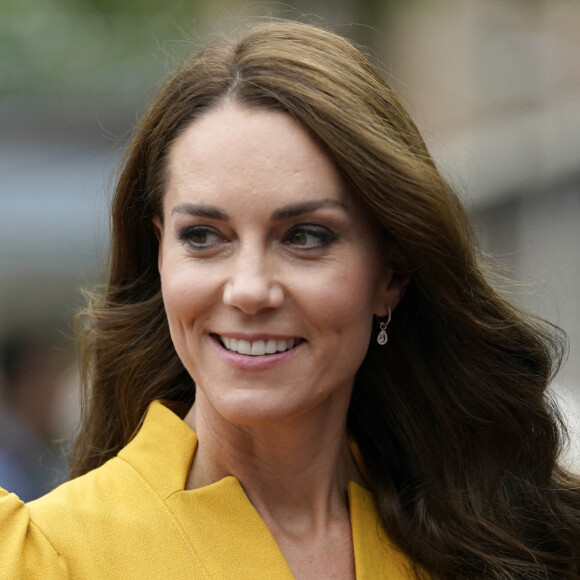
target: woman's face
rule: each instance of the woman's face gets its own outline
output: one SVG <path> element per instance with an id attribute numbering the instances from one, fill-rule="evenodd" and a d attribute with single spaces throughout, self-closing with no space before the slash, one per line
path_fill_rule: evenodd
<path id="1" fill-rule="evenodd" d="M 262 110 L 251 110 L 230 104 L 202 115 L 180 135 L 170 151 L 167 184 L 163 205 L 163 225 L 156 219 L 160 235 L 159 265 L 164 303 L 172 339 L 179 357 L 197 385 L 197 398 L 227 420 L 241 425 L 284 419 L 348 406 L 355 374 L 365 355 L 370 337 L 373 313 L 384 317 L 388 305 L 395 307 L 399 292 L 391 282 L 391 271 L 382 264 L 373 226 L 355 200 L 348 195 L 334 166 L 308 134 L 286 113 Z"/>

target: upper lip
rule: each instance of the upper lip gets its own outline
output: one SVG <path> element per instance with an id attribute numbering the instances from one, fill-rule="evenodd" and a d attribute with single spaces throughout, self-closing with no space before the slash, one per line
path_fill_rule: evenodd
<path id="1" fill-rule="evenodd" d="M 265 341 L 273 339 L 280 340 L 301 339 L 302 337 L 296 335 L 261 333 L 251 333 L 229 332 L 216 332 L 215 335 L 220 337 L 233 338 L 240 340 L 245 340 L 249 342 L 253 342 L 261 340 Z"/>

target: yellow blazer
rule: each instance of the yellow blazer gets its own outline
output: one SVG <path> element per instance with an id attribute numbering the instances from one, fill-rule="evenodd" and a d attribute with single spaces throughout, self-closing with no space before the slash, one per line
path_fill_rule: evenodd
<path id="1" fill-rule="evenodd" d="M 147 580 L 174 579 L 255 580 L 260 579 L 291 580 L 293 575 L 269 530 L 246 496 L 238 480 L 230 476 L 203 488 L 185 491 L 184 487 L 197 448 L 197 436 L 182 420 L 159 402 L 154 402 L 150 407 L 140 432 L 117 456 L 90 473 L 66 483 L 40 499 L 25 504 L 14 495 L 0 489 L 0 578 L 10 580 L 53 580 L 69 578 L 76 580 Z M 411 578 L 409 562 L 388 540 L 381 528 L 372 495 L 352 481 L 348 487 L 356 572 L 358 580 L 406 580 Z"/>

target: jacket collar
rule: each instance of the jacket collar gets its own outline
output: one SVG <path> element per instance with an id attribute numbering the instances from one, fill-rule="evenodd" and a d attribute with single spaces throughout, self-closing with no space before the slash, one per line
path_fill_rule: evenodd
<path id="1" fill-rule="evenodd" d="M 228 577 L 225 573 L 236 562 L 236 579 L 241 580 L 260 578 L 276 578 L 280 580 L 292 580 L 293 576 L 271 533 L 247 497 L 239 481 L 231 475 L 215 483 L 196 490 L 184 490 L 197 447 L 197 435 L 176 415 L 161 403 L 155 400 L 150 406 L 142 426 L 135 438 L 119 453 L 119 457 L 131 465 L 145 480 L 164 503 L 178 523 L 210 577 L 222 579 Z M 409 561 L 389 540 L 382 528 L 372 493 L 352 481 L 348 487 L 350 511 L 357 580 L 388 578 L 394 580 L 407 580 L 412 578 Z"/>

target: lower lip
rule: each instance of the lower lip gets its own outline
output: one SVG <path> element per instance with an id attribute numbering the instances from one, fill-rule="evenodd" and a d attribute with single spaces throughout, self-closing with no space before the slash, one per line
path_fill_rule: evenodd
<path id="1" fill-rule="evenodd" d="M 216 337 L 212 336 L 213 341 L 221 358 L 234 367 L 245 370 L 266 370 L 272 368 L 285 362 L 292 358 L 303 345 L 304 341 L 289 350 L 279 353 L 264 355 L 253 356 L 241 354 L 227 350 Z"/>

